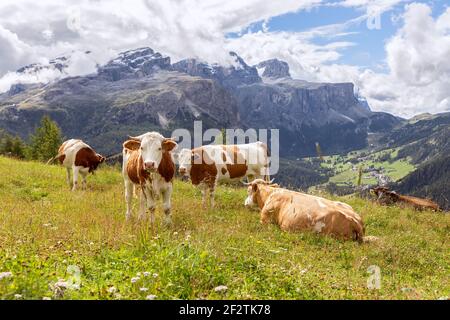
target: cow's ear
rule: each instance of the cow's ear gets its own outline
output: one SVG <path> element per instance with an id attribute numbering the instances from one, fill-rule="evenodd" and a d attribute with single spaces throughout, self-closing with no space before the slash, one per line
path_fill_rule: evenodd
<path id="1" fill-rule="evenodd" d="M 177 145 L 177 143 L 171 139 L 164 139 L 163 143 L 162 141 L 162 146 L 165 151 L 170 151 L 174 149 Z"/>
<path id="2" fill-rule="evenodd" d="M 141 144 L 140 143 L 139 141 L 133 140 L 128 140 L 123 143 L 123 147 L 126 149 L 134 151 L 139 149 Z"/>
<path id="3" fill-rule="evenodd" d="M 257 183 L 253 183 L 252 186 L 252 191 L 255 192 L 258 190 L 258 184 Z"/>

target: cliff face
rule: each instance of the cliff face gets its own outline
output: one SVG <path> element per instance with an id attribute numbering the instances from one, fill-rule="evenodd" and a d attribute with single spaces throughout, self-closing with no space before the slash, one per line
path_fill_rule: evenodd
<path id="1" fill-rule="evenodd" d="M 280 128 L 283 155 L 310 155 L 315 153 L 315 142 L 319 142 L 323 149 L 327 152 L 339 152 L 364 147 L 366 143 L 367 133 L 367 121 L 371 115 L 371 112 L 361 107 L 353 92 L 353 84 L 349 83 L 335 84 L 325 84 L 311 83 L 295 80 L 284 80 L 271 83 L 256 84 L 248 86 L 242 86 L 237 89 L 236 95 L 242 120 L 251 127 L 262 128 Z"/>
<path id="2" fill-rule="evenodd" d="M 311 83 L 290 78 L 287 64 L 278 60 L 263 63 L 265 69 L 262 78 L 258 73 L 258 68 L 247 65 L 236 53 L 230 53 L 233 62 L 231 66 L 210 65 L 191 58 L 172 64 L 169 58 L 146 47 L 122 53 L 104 66 L 100 66 L 97 73 L 81 77 L 70 77 L 48 84 L 14 85 L 9 92 L 0 94 L 0 127 L 26 138 L 34 129 L 43 114 L 50 114 L 61 126 L 66 137 L 79 137 L 85 139 L 104 153 L 117 152 L 125 136 L 151 130 L 158 130 L 166 134 L 177 128 L 192 129 L 194 120 L 203 120 L 203 128 L 266 128 L 281 129 L 281 153 L 286 156 L 315 155 L 315 142 L 320 143 L 324 153 L 343 152 L 365 146 L 368 131 L 373 119 L 377 120 L 376 128 L 387 129 L 383 124 L 383 118 L 373 113 L 356 98 L 352 84 Z M 55 62 L 55 66 L 64 72 L 64 64 Z M 397 123 L 393 119 L 386 127 L 393 127 Z M 29 72 L 39 65 L 24 67 Z M 66 61 L 61 58 L 58 62 Z"/>

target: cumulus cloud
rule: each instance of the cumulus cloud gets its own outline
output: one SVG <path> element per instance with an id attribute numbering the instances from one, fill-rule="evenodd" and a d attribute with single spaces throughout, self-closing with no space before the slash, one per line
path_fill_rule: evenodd
<path id="1" fill-rule="evenodd" d="M 450 22 L 450 7 L 435 20 L 432 16 L 431 8 L 424 4 L 414 3 L 407 6 L 403 16 L 404 24 L 394 37 L 389 40 L 386 45 L 387 62 L 389 70 L 389 74 L 376 74 L 367 69 L 359 75 L 358 83 L 362 88 L 362 93 L 365 94 L 375 109 L 393 112 L 407 117 L 424 111 L 433 112 L 442 112 L 450 110 L 450 65 L 448 61 L 450 54 L 450 36 L 448 26 Z M 387 96 L 391 99 L 379 99 L 383 96 Z"/>
<path id="2" fill-rule="evenodd" d="M 250 64 L 256 64 L 264 60 L 275 58 L 287 61 L 291 68 L 292 77 L 307 80 L 318 80 L 317 73 L 322 64 L 338 60 L 341 55 L 340 51 L 355 44 L 348 42 L 332 42 L 326 45 L 316 45 L 310 42 L 310 32 L 303 33 L 289 32 L 260 32 L 246 34 L 241 37 L 228 40 L 227 45 L 229 49 L 237 52 Z"/>
<path id="3" fill-rule="evenodd" d="M 97 63 L 105 62 L 124 50 L 147 46 L 171 56 L 174 61 L 188 57 L 197 57 L 207 61 L 227 64 L 234 63 L 224 49 L 227 35 L 231 32 L 239 32 L 251 24 L 260 21 L 266 21 L 272 17 L 286 13 L 310 8 L 320 3 L 322 0 L 288 0 L 281 2 L 258 0 L 241 1 L 237 0 L 224 1 L 220 0 L 203 1 L 199 0 L 144 0 L 128 1 L 114 0 L 82 1 L 76 4 L 69 0 L 44 0 L 37 2 L 33 0 L 3 0 L 0 4 L 0 75 L 3 88 L 14 81 L 46 79 L 50 76 L 46 70 L 45 76 L 18 75 L 13 72 L 21 66 L 32 63 L 43 57 L 48 60 L 61 55 L 71 55 L 72 59 L 66 71 L 68 75 L 80 75 L 92 72 Z M 76 52 L 92 51 L 89 57 Z"/>
<path id="4" fill-rule="evenodd" d="M 422 111 L 437 112 L 449 110 L 449 56 L 450 8 L 434 19 L 431 10 L 427 5 L 414 3 L 406 6 L 403 15 L 395 15 L 400 30 L 386 42 L 386 73 L 380 73 L 373 70 L 340 64 L 338 59 L 356 43 L 339 40 L 349 34 L 352 27 L 366 21 L 374 11 L 382 13 L 411 0 L 344 0 L 329 2 L 318 0 L 295 0 L 277 1 L 255 0 L 212 0 L 208 1 L 196 0 L 144 0 L 128 1 L 112 0 L 82 1 L 76 4 L 69 0 L 2 0 L 0 9 L 0 92 L 8 89 L 10 84 L 16 82 L 45 82 L 69 75 L 81 75 L 93 72 L 97 64 L 103 64 L 121 51 L 146 46 L 171 56 L 173 62 L 188 57 L 196 57 L 209 62 L 232 63 L 226 51 L 234 50 L 251 65 L 274 57 L 289 62 L 293 77 L 313 81 L 354 82 L 374 110 L 386 111 L 403 116 L 409 116 Z M 330 5 L 355 8 L 362 15 L 343 23 L 321 26 L 300 32 L 272 32 L 267 21 L 276 16 L 301 10 L 306 10 L 323 5 Z M 45 69 L 37 74 L 18 74 L 14 72 L 17 68 L 30 63 L 39 62 L 46 64 L 50 59 L 62 55 L 71 56 L 65 73 Z M 262 23 L 262 30 L 253 33 L 249 27 L 256 23 Z M 319 37 L 323 40 L 318 44 L 315 40 Z M 239 35 L 229 38 L 230 33 Z M 84 51 L 92 51 L 88 56 Z"/>

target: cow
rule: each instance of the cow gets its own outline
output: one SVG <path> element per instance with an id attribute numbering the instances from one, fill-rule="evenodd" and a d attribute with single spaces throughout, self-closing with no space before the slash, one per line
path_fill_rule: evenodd
<path id="1" fill-rule="evenodd" d="M 92 148 L 80 139 L 71 139 L 64 142 L 59 148 L 57 156 L 52 159 L 59 159 L 60 164 L 67 168 L 67 182 L 70 188 L 74 191 L 77 189 L 79 173 L 82 177 L 82 189 L 86 189 L 86 178 L 89 173 L 94 173 L 98 166 L 105 161 L 105 157 L 95 152 L 93 148 Z M 73 185 L 71 182 L 71 169 L 73 172 Z"/>
<path id="2" fill-rule="evenodd" d="M 209 189 L 209 204 L 212 209 L 214 206 L 214 193 L 217 183 L 222 182 L 227 182 L 239 180 L 245 177 L 262 178 L 269 179 L 267 145 L 261 142 L 236 145 L 207 145 L 192 149 L 183 149 L 178 153 L 179 175 L 189 177 L 194 186 L 198 186 L 201 190 L 203 207 L 207 206 L 206 196 Z"/>
<path id="3" fill-rule="evenodd" d="M 154 219 L 154 214 L 157 198 L 162 195 L 164 214 L 165 212 L 165 224 L 171 224 L 171 196 L 173 187 L 172 184 L 175 173 L 175 165 L 173 159 L 172 150 L 178 145 L 172 138 L 166 138 L 157 132 L 148 132 L 136 137 L 131 137 L 123 143 L 123 163 L 122 172 L 124 180 L 126 205 L 126 218 L 128 221 L 131 217 L 131 205 L 134 187 L 139 187 L 140 203 L 139 219 L 142 220 L 146 218 L 146 205 L 150 212 L 150 220 L 153 225 Z"/>
<path id="4" fill-rule="evenodd" d="M 353 210 L 351 206 L 341 202 L 328 200 L 323 198 L 281 188 L 277 185 L 260 179 L 257 179 L 248 184 L 248 196 L 245 201 L 245 207 L 258 207 L 260 210 L 260 221 L 262 224 L 273 223 L 277 224 L 284 231 L 300 231 L 307 230 L 326 235 L 331 235 L 337 238 L 362 242 L 365 230 L 361 217 Z"/>
<path id="5" fill-rule="evenodd" d="M 375 194 L 378 202 L 384 204 L 388 205 L 396 203 L 406 204 L 404 205 L 410 206 L 417 210 L 425 210 L 427 209 L 437 211 L 441 210 L 438 204 L 430 200 L 410 196 L 402 195 L 390 190 L 389 188 L 380 186 L 382 187 L 376 187 L 370 190 Z"/>

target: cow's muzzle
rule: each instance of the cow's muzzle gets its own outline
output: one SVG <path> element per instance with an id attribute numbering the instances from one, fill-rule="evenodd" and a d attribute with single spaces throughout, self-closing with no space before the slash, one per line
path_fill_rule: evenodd
<path id="1" fill-rule="evenodd" d="M 149 162 L 145 162 L 144 167 L 145 165 L 145 170 L 147 171 L 154 172 L 156 170 L 156 166 L 154 161 L 147 161 Z"/>

